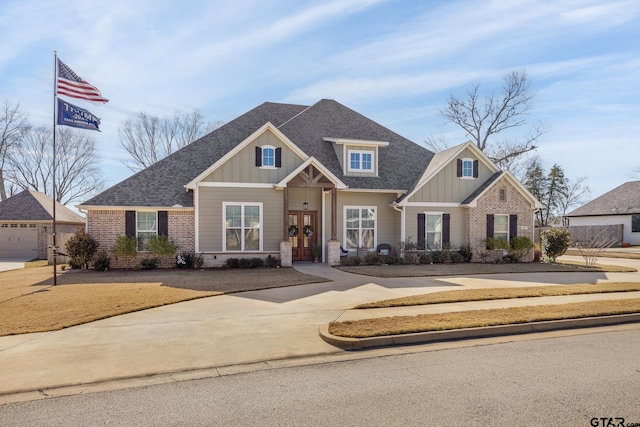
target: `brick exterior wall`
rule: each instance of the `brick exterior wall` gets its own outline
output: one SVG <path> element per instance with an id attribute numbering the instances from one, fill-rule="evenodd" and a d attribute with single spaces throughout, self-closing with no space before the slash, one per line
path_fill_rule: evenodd
<path id="1" fill-rule="evenodd" d="M 471 247 L 473 255 L 473 262 L 481 262 L 480 253 L 488 253 L 485 243 L 487 224 L 487 214 L 507 214 L 511 215 L 516 214 L 518 217 L 518 226 L 517 235 L 529 237 L 534 242 L 534 236 L 533 223 L 534 213 L 530 202 L 522 196 L 520 192 L 505 178 L 503 177 L 490 188 L 477 202 L 477 206 L 468 210 L 467 221 L 467 240 Z M 524 262 L 531 262 L 533 259 L 533 250 L 531 250 L 527 256 L 521 260 Z M 502 188 L 505 193 L 505 200 L 500 200 L 500 191 Z"/>
<path id="2" fill-rule="evenodd" d="M 125 235 L 125 210 L 89 210 L 87 217 L 87 224 L 88 232 L 100 245 L 100 249 L 109 250 L 115 243 L 117 238 Z M 195 251 L 195 219 L 193 211 L 180 211 L 168 210 L 168 233 L 170 238 L 180 246 L 179 251 Z M 171 257 L 161 257 L 150 254 L 139 254 L 135 257 L 126 259 L 120 257 L 117 261 L 112 257 L 111 268 L 138 268 L 142 259 L 155 257 L 161 260 L 159 267 L 164 268 L 175 267 L 175 259 Z"/>

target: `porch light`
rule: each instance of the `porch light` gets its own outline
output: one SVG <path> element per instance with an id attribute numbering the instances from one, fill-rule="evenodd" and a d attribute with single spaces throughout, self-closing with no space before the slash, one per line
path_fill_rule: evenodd
<path id="1" fill-rule="evenodd" d="M 306 202 L 303 202 L 303 210 L 306 211 L 307 211 L 309 206 L 308 202 L 304 201 Z"/>

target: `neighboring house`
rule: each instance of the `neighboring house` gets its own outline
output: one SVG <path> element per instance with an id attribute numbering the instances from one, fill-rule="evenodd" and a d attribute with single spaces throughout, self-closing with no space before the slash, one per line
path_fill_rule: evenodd
<path id="1" fill-rule="evenodd" d="M 47 259 L 47 236 L 51 235 L 53 226 L 53 199 L 42 193 L 31 190 L 27 190 L 8 198 L 0 203 L 0 258 L 12 258 Z M 56 201 L 56 233 L 73 233 L 80 227 L 85 228 L 85 219 L 60 203 Z"/>
<path id="2" fill-rule="evenodd" d="M 398 254 L 401 242 L 413 241 L 432 249 L 442 249 L 448 242 L 454 247 L 469 244 L 477 257 L 486 249 L 483 241 L 488 236 L 510 238 L 517 235 L 533 238 L 534 211 L 541 205 L 510 173 L 501 171 L 471 141 L 435 154 L 333 100 L 322 100 L 312 106 L 264 103 L 153 165 L 80 205 L 87 212 L 88 232 L 105 247 L 111 247 L 120 235 L 137 236 L 141 250 L 146 237 L 165 233 L 184 250 L 202 253 L 207 266 L 221 265 L 229 258 L 279 256 L 286 267 L 299 260 L 312 260 L 311 244 L 322 244 L 324 262 L 333 265 L 340 263 L 341 247 L 355 254 L 375 250 L 379 244 L 390 244 Z"/>
<path id="3" fill-rule="evenodd" d="M 633 245 L 640 245 L 640 181 L 631 181 L 623 184 L 593 200 L 578 208 L 566 215 L 569 220 L 569 226 L 570 230 L 575 227 L 584 226 L 612 226 L 617 225 L 621 226 L 622 230 L 621 240 L 629 243 Z"/>

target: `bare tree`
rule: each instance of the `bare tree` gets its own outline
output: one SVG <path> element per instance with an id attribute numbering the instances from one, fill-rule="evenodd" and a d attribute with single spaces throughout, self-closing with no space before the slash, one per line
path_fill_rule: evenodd
<path id="1" fill-rule="evenodd" d="M 126 120 L 119 130 L 120 145 L 130 154 L 131 159 L 123 161 L 124 165 L 134 172 L 140 171 L 220 126 L 221 123 L 206 123 L 200 111 L 195 110 L 190 113 L 182 113 L 176 112 L 173 116 L 163 117 L 154 116 L 141 111 L 135 118 Z"/>
<path id="2" fill-rule="evenodd" d="M 595 266 L 601 252 L 613 246 L 617 241 L 617 237 L 607 234 L 607 230 L 602 230 L 586 241 L 581 241 L 579 240 L 572 242 L 578 249 L 585 262 L 586 266 L 591 267 Z"/>
<path id="3" fill-rule="evenodd" d="M 565 188 L 558 195 L 558 202 L 559 213 L 561 214 L 564 226 L 568 226 L 568 221 L 565 215 L 570 208 L 580 205 L 584 202 L 587 196 L 591 193 L 591 189 L 585 184 L 587 177 L 579 177 L 574 180 L 568 179 L 566 181 Z"/>
<path id="4" fill-rule="evenodd" d="M 507 139 L 496 141 L 494 137 L 499 133 L 527 125 L 525 117 L 529 110 L 534 96 L 530 89 L 530 84 L 526 71 L 512 71 L 505 76 L 503 80 L 502 92 L 497 96 L 494 92 L 482 98 L 479 83 L 475 83 L 468 88 L 464 99 L 451 95 L 446 106 L 440 113 L 448 121 L 463 129 L 477 146 L 481 150 L 501 168 L 508 168 L 511 163 L 520 156 L 535 149 L 537 140 L 547 131 L 545 125 L 541 123 L 534 125 L 524 137 L 518 141 Z M 427 140 L 426 145 L 431 147 L 432 140 Z"/>
<path id="5" fill-rule="evenodd" d="M 46 193 L 63 204 L 83 200 L 88 196 L 101 191 L 104 187 L 104 179 L 98 165 L 98 156 L 95 139 L 84 132 L 80 132 L 64 127 L 59 127 L 56 132 L 56 183 L 55 196 L 51 192 L 53 173 L 53 149 L 52 130 L 44 125 L 32 129 L 25 135 L 20 146 L 12 150 L 9 156 L 9 164 L 7 180 L 21 189 L 30 189 Z"/>
<path id="6" fill-rule="evenodd" d="M 8 161 L 9 152 L 18 146 L 21 140 L 30 127 L 27 114 L 22 111 L 19 104 L 12 104 L 6 99 L 0 109 L 0 200 L 6 200 L 7 196 L 5 182 L 6 168 Z"/>

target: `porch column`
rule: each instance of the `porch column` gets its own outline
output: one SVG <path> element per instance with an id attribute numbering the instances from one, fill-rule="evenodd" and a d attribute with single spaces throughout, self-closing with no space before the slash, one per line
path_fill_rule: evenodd
<path id="1" fill-rule="evenodd" d="M 280 244 L 280 259 L 282 267 L 292 267 L 292 245 L 289 240 L 288 231 L 288 187 L 284 187 L 283 204 L 283 239 Z"/>
<path id="2" fill-rule="evenodd" d="M 331 195 L 332 202 L 331 205 L 331 240 L 336 242 L 337 238 L 337 190 L 335 186 L 332 188 Z"/>

